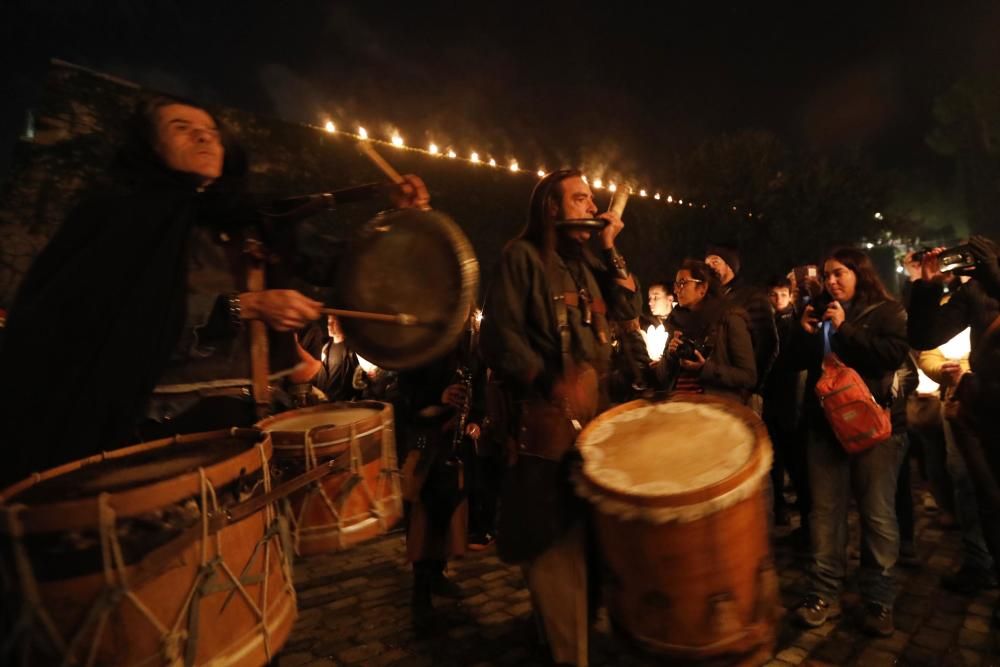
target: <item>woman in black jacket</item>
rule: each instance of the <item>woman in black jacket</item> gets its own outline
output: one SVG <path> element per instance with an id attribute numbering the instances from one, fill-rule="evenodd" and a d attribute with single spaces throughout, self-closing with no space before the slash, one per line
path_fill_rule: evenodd
<path id="1" fill-rule="evenodd" d="M 674 290 L 678 305 L 671 313 L 665 324 L 669 337 L 665 359 L 658 369 L 661 381 L 671 392 L 704 393 L 721 396 L 745 403 L 756 382 L 757 375 L 747 313 L 722 295 L 718 279 L 713 271 L 702 261 L 687 259 L 675 275 Z"/>
<path id="2" fill-rule="evenodd" d="M 849 455 L 839 443 L 829 426 L 814 390 L 822 368 L 825 335 L 829 335 L 831 351 L 861 376 L 879 404 L 892 406 L 893 379 L 908 353 L 905 310 L 886 292 L 867 254 L 852 248 L 842 248 L 831 253 L 824 263 L 824 282 L 829 301 L 820 313 L 821 302 L 806 307 L 794 342 L 796 358 L 808 369 L 805 415 L 808 426 L 806 442 L 809 475 L 812 491 L 811 534 L 812 554 L 811 591 L 795 611 L 802 624 L 817 627 L 840 614 L 839 600 L 847 568 L 847 535 L 848 492 L 853 490 L 862 526 L 862 557 L 859 575 L 861 592 L 866 602 L 863 625 L 866 632 L 887 637 L 893 633 L 892 609 L 894 594 L 891 572 L 899 552 L 899 534 L 894 501 L 898 472 L 905 453 L 905 411 L 894 409 L 892 437 L 867 450 Z"/>

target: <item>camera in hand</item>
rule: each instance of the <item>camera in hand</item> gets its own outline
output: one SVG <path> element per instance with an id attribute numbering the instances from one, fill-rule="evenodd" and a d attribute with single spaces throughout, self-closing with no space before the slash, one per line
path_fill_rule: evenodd
<path id="1" fill-rule="evenodd" d="M 682 360 L 697 361 L 696 352 L 700 352 L 703 358 L 708 358 L 710 351 L 706 341 L 697 341 L 693 339 L 683 338 L 676 348 L 677 358 Z"/>
<path id="2" fill-rule="evenodd" d="M 806 305 L 812 306 L 813 310 L 813 315 L 820 317 L 826 310 L 832 302 L 833 298 L 825 290 L 815 297 L 807 297 L 805 301 Z"/>
<path id="3" fill-rule="evenodd" d="M 942 251 L 938 257 L 939 267 L 940 271 L 946 272 L 973 268 L 976 264 L 976 260 L 968 244 L 960 244 Z M 917 262 L 921 262 L 930 249 L 926 249 L 913 253 L 912 261 Z"/>

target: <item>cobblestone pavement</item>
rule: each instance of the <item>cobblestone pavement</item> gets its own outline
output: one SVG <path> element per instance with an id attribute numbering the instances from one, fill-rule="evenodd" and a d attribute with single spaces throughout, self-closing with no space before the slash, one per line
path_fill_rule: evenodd
<path id="1" fill-rule="evenodd" d="M 397 533 L 346 552 L 300 559 L 294 567 L 300 614 L 292 634 L 279 657 L 280 667 L 359 665 L 373 666 L 546 665 L 547 657 L 535 643 L 529 596 L 518 568 L 501 563 L 492 549 L 451 563 L 448 574 L 465 591 L 461 600 L 434 599 L 440 627 L 427 636 L 417 637 L 411 627 L 409 603 L 412 576 L 405 560 L 403 537 Z M 872 639 L 857 631 L 856 613 L 861 609 L 856 588 L 849 588 L 843 599 L 845 614 L 839 622 L 806 632 L 786 620 L 780 624 L 777 650 L 768 665 L 856 665 L 861 667 L 889 665 L 1000 665 L 1000 632 L 990 627 L 990 615 L 999 595 L 994 589 L 969 598 L 953 595 L 940 587 L 940 576 L 958 567 L 960 542 L 957 531 L 938 529 L 932 515 L 918 508 L 917 543 L 922 563 L 921 567 L 898 570 L 900 590 L 895 610 L 896 633 L 888 639 Z M 654 665 L 666 662 L 640 652 L 610 631 L 602 610 L 592 635 L 591 660 L 592 665 Z M 785 607 L 792 608 L 803 593 L 805 558 L 791 547 L 786 528 L 779 529 L 776 552 Z M 852 545 L 858 542 L 856 521 L 852 520 Z"/>

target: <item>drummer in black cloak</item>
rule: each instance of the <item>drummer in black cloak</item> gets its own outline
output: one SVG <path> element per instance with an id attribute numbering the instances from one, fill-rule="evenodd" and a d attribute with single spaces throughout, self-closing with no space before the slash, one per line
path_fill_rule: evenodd
<path id="1" fill-rule="evenodd" d="M 288 375 L 299 361 L 290 332 L 319 317 L 321 304 L 293 290 L 271 289 L 249 294 L 245 286 L 244 240 L 256 234 L 257 213 L 245 190 L 247 163 L 243 153 L 211 114 L 196 105 L 159 95 L 140 104 L 107 181 L 84 196 L 28 272 L 13 305 L 0 358 L 0 418 L 7 461 L 1 479 L 8 482 L 78 458 L 125 445 L 131 441 L 252 423 L 255 419 L 250 391 L 250 365 L 245 320 L 261 319 L 269 326 L 272 376 Z M 411 179 L 403 196 L 420 205 L 427 195 L 419 179 Z M 66 353 L 66 324 L 73 328 L 71 352 Z"/>

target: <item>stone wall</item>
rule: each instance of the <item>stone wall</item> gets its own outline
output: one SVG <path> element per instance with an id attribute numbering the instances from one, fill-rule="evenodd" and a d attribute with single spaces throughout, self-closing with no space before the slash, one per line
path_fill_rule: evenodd
<path id="1" fill-rule="evenodd" d="M 39 103 L 34 110 L 35 136 L 21 140 L 15 148 L 13 167 L 0 192 L 0 308 L 9 307 L 23 274 L 82 192 L 110 163 L 125 123 L 142 91 L 131 83 L 54 60 Z M 384 179 L 368 159 L 358 153 L 351 138 L 227 108 L 218 113 L 233 130 L 251 158 L 251 187 L 254 191 L 288 196 L 323 191 Z M 533 172 L 514 174 L 506 169 L 481 166 L 382 145 L 378 149 L 400 172 L 420 174 L 429 186 L 434 207 L 451 215 L 461 225 L 473 243 L 487 281 L 504 243 L 523 225 L 528 198 L 536 178 Z M 673 270 L 685 247 L 700 251 L 702 241 L 695 223 L 698 214 L 634 196 L 625 215 L 627 227 L 618 244 L 643 283 Z M 318 265 L 333 263 L 354 225 L 370 218 L 385 201 L 350 205 L 299 224 L 300 248 Z M 598 205 L 607 205 L 607 192 L 598 193 Z"/>

